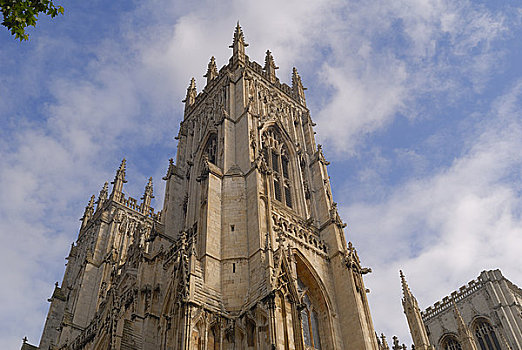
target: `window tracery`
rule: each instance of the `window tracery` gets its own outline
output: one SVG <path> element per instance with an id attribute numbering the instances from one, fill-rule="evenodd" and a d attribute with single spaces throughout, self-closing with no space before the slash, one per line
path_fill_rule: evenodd
<path id="1" fill-rule="evenodd" d="M 501 348 L 498 339 L 494 330 L 491 324 L 486 320 L 482 319 L 477 322 L 475 328 L 475 333 L 476 339 L 480 346 L 481 350 L 500 350 Z"/>
<path id="2" fill-rule="evenodd" d="M 280 133 L 274 128 L 269 128 L 263 135 L 263 148 L 262 152 L 270 172 L 271 183 L 273 187 L 274 198 L 278 201 L 290 208 L 293 208 L 294 204 L 292 193 L 290 174 L 290 160 L 288 151 L 283 141 L 282 141 Z"/>
<path id="3" fill-rule="evenodd" d="M 454 336 L 449 336 L 444 342 L 443 349 L 446 350 L 462 350 L 462 347 L 460 343 Z"/>
<path id="4" fill-rule="evenodd" d="M 297 283 L 298 282 L 299 293 L 303 295 L 302 297 L 301 322 L 303 335 L 303 339 L 306 349 L 321 349 L 320 343 L 319 326 L 318 314 L 311 301 L 307 293 L 308 289 L 298 277 Z"/>

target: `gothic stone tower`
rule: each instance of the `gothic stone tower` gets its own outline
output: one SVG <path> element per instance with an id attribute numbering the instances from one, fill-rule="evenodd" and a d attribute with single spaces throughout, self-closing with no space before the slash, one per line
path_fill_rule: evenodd
<path id="1" fill-rule="evenodd" d="M 160 216 L 135 204 L 135 211 L 122 204 L 121 195 L 112 195 L 109 202 L 118 209 L 97 214 L 88 209 L 77 247 L 86 245 L 87 254 L 74 253 L 74 273 L 67 272 L 61 287 L 55 290 L 40 349 L 183 349 L 340 349 L 353 350 L 378 349 L 362 276 L 371 270 L 362 268 L 356 251 L 345 239 L 341 220 L 332 197 L 325 159 L 320 146 L 315 144 L 312 119 L 306 105 L 303 85 L 297 71 L 293 70 L 291 87 L 278 81 L 273 55 L 267 51 L 264 67 L 248 59 L 244 36 L 239 24 L 235 30 L 230 61 L 218 71 L 213 57 L 208 66 L 206 85 L 198 95 L 193 78 L 187 90 L 184 119 L 181 123 L 176 161 L 171 160 L 167 173 L 164 206 Z M 119 216 L 133 216 L 136 228 L 128 230 Z M 124 177 L 118 174 L 114 183 L 115 193 L 121 193 Z M 88 232 L 90 238 L 87 245 L 80 241 Z M 77 288 L 78 276 L 82 276 L 82 288 Z M 128 243 L 114 245 L 115 241 Z"/>

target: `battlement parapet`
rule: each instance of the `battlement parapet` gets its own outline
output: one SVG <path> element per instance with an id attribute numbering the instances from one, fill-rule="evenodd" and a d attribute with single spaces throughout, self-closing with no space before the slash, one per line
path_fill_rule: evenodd
<path id="1" fill-rule="evenodd" d="M 185 120 L 187 119 L 202 101 L 206 100 L 207 95 L 214 89 L 214 87 L 226 76 L 232 77 L 232 69 L 235 67 L 230 63 L 223 66 L 219 71 L 218 75 L 204 86 L 201 92 L 196 95 L 193 103 L 186 105 Z M 271 81 L 271 84 L 278 89 L 288 97 L 301 104 L 301 103 L 295 94 L 291 86 L 285 83 L 281 83 L 277 76 L 274 81 Z M 249 60 L 247 56 L 245 62 L 245 66 L 268 81 L 270 81 L 270 77 L 263 67 L 257 62 Z"/>
<path id="2" fill-rule="evenodd" d="M 128 208 L 138 212 L 157 221 L 159 221 L 161 216 L 161 211 L 155 212 L 154 208 L 151 207 L 147 208 L 142 204 L 144 203 L 138 204 L 138 202 L 135 198 L 128 196 L 130 197 L 125 198 L 125 194 L 122 193 L 121 199 L 120 199 L 119 203 Z"/>
<path id="3" fill-rule="evenodd" d="M 467 297 L 484 287 L 485 282 L 482 278 L 478 278 L 470 281 L 467 285 L 460 287 L 458 291 L 453 291 L 450 296 L 446 296 L 440 301 L 438 301 L 433 305 L 429 307 L 421 313 L 422 318 L 425 323 L 428 320 L 453 307 L 453 302 L 457 303 Z"/>
<path id="4" fill-rule="evenodd" d="M 299 103 L 300 103 L 296 97 L 293 90 L 289 85 L 285 83 L 281 83 L 277 77 L 271 84 L 275 87 L 279 89 L 281 91 L 286 95 Z M 247 64 L 248 68 L 249 68 L 256 73 L 260 75 L 268 81 L 270 81 L 269 77 L 267 73 L 263 68 L 261 65 L 254 61 L 248 61 Z"/>

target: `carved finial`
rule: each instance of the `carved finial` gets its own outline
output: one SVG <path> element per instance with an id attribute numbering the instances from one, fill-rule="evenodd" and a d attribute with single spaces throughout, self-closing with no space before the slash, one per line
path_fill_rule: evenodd
<path id="1" fill-rule="evenodd" d="M 100 198 L 104 196 L 106 200 L 107 196 L 108 188 L 108 184 L 107 180 L 104 184 L 104 185 L 101 191 L 100 192 Z"/>
<path id="2" fill-rule="evenodd" d="M 166 175 L 161 179 L 165 180 L 168 180 L 175 172 L 175 167 L 173 158 L 170 158 L 169 161 L 169 166 Z"/>
<path id="3" fill-rule="evenodd" d="M 408 296 L 412 293 L 411 292 L 408 285 L 402 270 L 400 270 L 400 275 L 402 288 L 403 294 L 404 297 Z"/>
<path id="4" fill-rule="evenodd" d="M 181 102 L 184 102 L 186 107 L 194 104 L 197 94 L 195 78 L 193 77 L 192 76 L 188 89 L 187 87 L 187 91 L 186 98 Z"/>
<path id="5" fill-rule="evenodd" d="M 425 326 L 422 320 L 422 316 L 417 301 L 409 287 L 402 269 L 398 272 L 400 276 L 403 294 L 402 302 L 403 310 L 406 316 L 412 337 L 413 342 L 418 348 L 427 349 L 432 349 Z"/>
<path id="6" fill-rule="evenodd" d="M 401 350 L 401 345 L 400 347 L 399 341 L 397 336 L 394 336 L 392 337 L 393 341 L 393 350 Z"/>
<path id="7" fill-rule="evenodd" d="M 229 45 L 230 48 L 234 48 L 234 46 L 238 44 L 242 44 L 245 47 L 249 46 L 248 45 L 245 41 L 243 32 L 239 22 L 239 20 L 238 20 L 236 25 L 234 34 L 233 43 L 230 47 Z"/>
<path id="8" fill-rule="evenodd" d="M 413 295 L 409 287 L 404 274 L 402 270 L 399 271 L 400 274 L 403 297 L 402 302 L 405 313 L 408 308 L 413 307 L 415 310 L 418 309 L 418 306 L 416 298 Z"/>
<path id="9" fill-rule="evenodd" d="M 92 195 L 88 204 L 87 208 L 92 209 L 94 208 L 95 199 L 95 195 Z"/>
<path id="10" fill-rule="evenodd" d="M 125 183 L 127 182 L 125 176 L 126 178 L 126 160 L 127 159 L 123 158 L 119 168 L 118 169 L 116 173 L 115 180 L 111 183 L 113 184 L 118 180 L 119 180 L 123 183 Z"/>
<path id="11" fill-rule="evenodd" d="M 23 344 L 26 344 L 28 340 L 28 339 L 25 335 L 24 338 L 21 340 L 23 340 Z"/>
<path id="12" fill-rule="evenodd" d="M 108 182 L 105 182 L 104 185 L 100 191 L 97 202 L 97 209 L 101 208 L 101 207 L 106 200 L 108 195 Z"/>
<path id="13" fill-rule="evenodd" d="M 84 227 L 92 216 L 94 212 L 94 203 L 95 197 L 96 196 L 92 195 L 88 204 L 85 209 L 83 217 L 80 219 L 82 222 L 82 228 Z"/>
<path id="14" fill-rule="evenodd" d="M 212 56 L 208 65 L 208 68 L 206 74 L 203 76 L 207 78 L 207 85 L 214 79 L 218 76 L 218 72 L 217 67 L 215 62 L 215 58 L 216 57 Z"/>
<path id="15" fill-rule="evenodd" d="M 144 195 L 141 199 L 143 200 L 141 207 L 141 209 L 144 214 L 148 214 L 151 205 L 151 201 L 154 197 L 153 194 L 153 190 L 152 177 L 150 177 L 146 186 L 145 187 Z"/>
<path id="16" fill-rule="evenodd" d="M 123 187 L 123 184 L 127 182 L 126 179 L 126 160 L 124 157 L 123 159 L 118 170 L 117 170 L 115 178 L 113 182 L 112 181 L 113 186 L 113 190 L 111 196 L 114 200 L 118 201 L 120 199 Z"/>
<path id="17" fill-rule="evenodd" d="M 268 49 L 266 52 L 265 61 L 265 65 L 263 69 L 264 69 L 267 74 L 269 79 L 271 82 L 275 82 L 276 78 L 276 73 L 275 71 L 280 68 L 276 66 L 272 55 L 270 51 Z"/>
<path id="18" fill-rule="evenodd" d="M 121 175 L 123 179 L 125 179 L 126 165 L 126 160 L 127 159 L 123 158 L 119 168 L 117 172 L 117 175 Z"/>
<path id="19" fill-rule="evenodd" d="M 386 337 L 383 333 L 381 333 L 381 337 L 382 347 L 383 350 L 389 350 L 389 346 L 387 342 Z"/>
<path id="20" fill-rule="evenodd" d="M 306 106 L 305 96 L 304 91 L 307 89 L 303 87 L 301 79 L 295 67 L 293 67 L 292 78 L 292 88 L 294 96 L 300 102 L 304 105 Z"/>
<path id="21" fill-rule="evenodd" d="M 153 192 L 153 188 L 152 177 L 150 177 L 147 184 L 145 188 L 145 194 L 149 194 L 153 199 L 154 197 L 152 196 Z"/>
<path id="22" fill-rule="evenodd" d="M 323 145 L 319 144 L 317 146 L 317 159 L 322 163 L 327 166 L 330 165 L 330 162 L 327 161 L 324 155 L 322 146 Z"/>
<path id="23" fill-rule="evenodd" d="M 229 47 L 233 49 L 233 55 L 231 60 L 233 64 L 239 63 L 237 64 L 242 64 L 246 61 L 245 47 L 249 46 L 245 41 L 243 32 L 240 25 L 238 20 L 235 30 L 233 44 Z"/>

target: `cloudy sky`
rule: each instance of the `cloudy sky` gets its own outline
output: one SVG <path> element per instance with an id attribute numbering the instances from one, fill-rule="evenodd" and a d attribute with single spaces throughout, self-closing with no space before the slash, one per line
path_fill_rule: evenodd
<path id="1" fill-rule="evenodd" d="M 155 180 L 156 208 L 161 208 L 164 183 L 161 179 L 177 147 L 174 140 L 182 114 L 182 100 L 192 75 L 201 89 L 208 59 L 214 54 L 219 68 L 228 62 L 234 25 L 239 18 L 244 30 L 250 58 L 262 63 L 267 48 L 273 52 L 281 81 L 289 83 L 291 68 L 296 65 L 307 88 L 307 103 L 317 126 L 317 137 L 329 161 L 334 197 L 347 224 L 346 236 L 358 249 L 364 265 L 374 270 L 366 279 L 376 330 L 410 343 L 406 321 L 401 309 L 398 270 L 402 267 L 423 309 L 475 277 L 484 269 L 500 268 L 513 282 L 522 285 L 521 251 L 522 243 L 522 9 L 519 1 L 411 0 L 321 1 L 317 0 L 259 1 L 96 0 L 62 1 L 66 14 L 51 21 L 41 17 L 36 30 L 30 30 L 30 42 L 16 42 L 4 28 L 0 27 L 0 270 L 2 282 L 0 293 L 0 349 L 19 349 L 23 335 L 38 344 L 54 282 L 62 279 L 66 254 L 78 231 L 80 217 L 91 194 L 97 194 L 106 179 L 111 181 L 122 157 L 128 158 L 126 193 L 139 198 L 150 175 Z"/>

